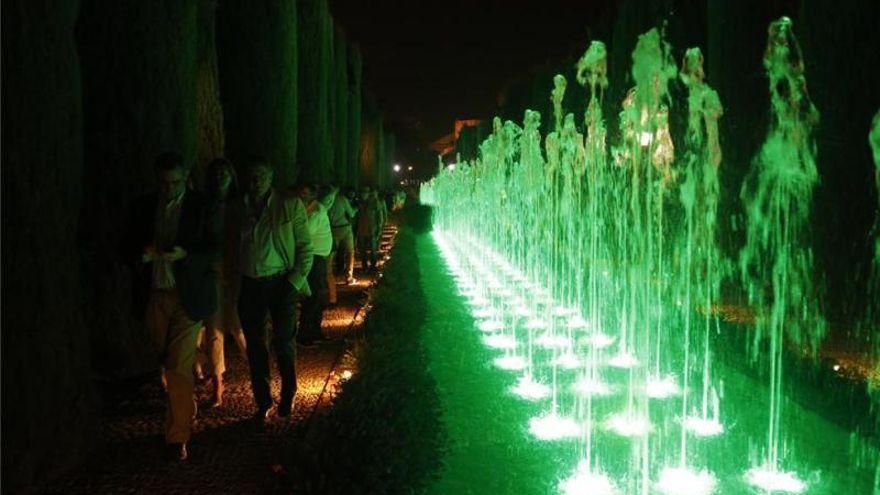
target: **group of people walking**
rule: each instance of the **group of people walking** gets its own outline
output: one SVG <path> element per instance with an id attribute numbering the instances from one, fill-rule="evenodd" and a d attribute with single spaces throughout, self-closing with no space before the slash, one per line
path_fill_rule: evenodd
<path id="1" fill-rule="evenodd" d="M 123 252 L 134 268 L 133 305 L 136 314 L 145 314 L 145 324 L 157 353 L 168 398 L 164 435 L 172 456 L 182 461 L 188 457 L 187 444 L 196 412 L 195 391 L 196 376 L 208 370 L 213 389 L 212 407 L 223 403 L 224 339 L 230 335 L 247 357 L 258 422 L 265 421 L 273 409 L 280 418 L 291 416 L 296 390 L 295 360 L 297 340 L 308 347 L 321 338 L 321 320 L 327 305 L 336 303 L 335 261 L 340 261 L 346 283 L 354 283 L 354 231 L 365 270 L 376 270 L 378 241 L 387 218 L 385 203 L 369 188 L 364 188 L 356 210 L 336 186 L 324 188 L 302 183 L 291 190 L 274 189 L 272 165 L 263 160 L 253 160 L 244 166 L 244 181 L 239 185 L 234 164 L 220 157 L 209 164 L 205 173 L 203 193 L 189 187 L 189 172 L 180 154 L 169 152 L 161 154 L 154 163 L 157 191 L 137 200 L 132 206 Z M 282 382 L 277 408 L 271 394 L 267 318 L 271 322 L 272 344 Z M 296 317 L 298 301 L 301 305 L 299 326 Z"/>

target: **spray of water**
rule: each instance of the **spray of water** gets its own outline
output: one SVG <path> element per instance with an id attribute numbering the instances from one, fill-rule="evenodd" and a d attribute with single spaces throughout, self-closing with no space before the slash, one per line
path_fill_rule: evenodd
<path id="1" fill-rule="evenodd" d="M 720 249 L 718 217 L 722 163 L 718 123 L 724 111 L 718 93 L 706 83 L 702 53 L 696 48 L 687 49 L 679 72 L 660 29 L 641 34 L 632 55 L 632 87 L 621 104 L 619 141 L 609 148 L 602 106 L 607 85 L 607 52 L 603 43 L 594 40 L 576 65 L 577 82 L 587 91 L 588 103 L 581 123 L 561 105 L 569 84 L 561 75 L 554 78 L 547 136 L 542 139 L 540 114 L 527 110 L 521 126 L 497 119 L 476 160 L 443 169 L 421 190 L 422 201 L 435 207 L 435 238 L 472 309 L 484 342 L 499 353 L 494 365 L 515 374 L 510 391 L 541 408 L 525 429 L 536 439 L 577 445 L 576 468 L 558 485 L 562 493 L 709 494 L 720 488 L 705 449 L 737 419 L 722 415 L 723 377 L 714 372 L 712 342 L 721 329 L 716 313 L 722 281 L 733 266 Z M 746 243 L 739 256 L 739 275 L 757 317 L 749 349 L 754 361 L 768 376 L 767 431 L 754 431 L 752 442 L 761 446 L 755 460 L 742 459 L 739 481 L 769 492 L 799 492 L 809 488 L 792 467 L 794 463 L 781 419 L 784 406 L 782 356 L 787 345 L 815 351 L 826 330 L 815 299 L 812 258 L 808 236 L 809 208 L 818 179 L 812 133 L 819 117 L 807 93 L 801 54 L 788 18 L 770 24 L 764 64 L 769 82 L 772 122 L 741 193 L 747 220 Z M 669 84 L 679 77 L 687 91 L 687 128 L 684 141 L 675 147 L 671 138 Z M 626 446 L 625 460 L 603 464 L 598 455 L 608 438 Z M 880 133 L 876 122 L 872 144 Z"/>
<path id="2" fill-rule="evenodd" d="M 740 268 L 750 303 L 758 314 L 752 354 L 755 359 L 763 358 L 767 365 L 769 378 L 769 404 L 767 433 L 761 464 L 753 469 L 769 473 L 781 472 L 784 435 L 780 421 L 783 405 L 783 356 L 786 343 L 815 352 L 826 331 L 813 288 L 813 263 L 809 240 L 809 213 L 813 192 L 818 182 L 813 134 L 820 115 L 809 99 L 800 48 L 794 35 L 790 19 L 784 17 L 770 24 L 764 61 L 771 97 L 771 123 L 766 140 L 755 159 L 741 194 L 747 213 L 747 242 L 740 255 Z M 749 480 L 777 478 L 771 476 L 750 476 Z"/>

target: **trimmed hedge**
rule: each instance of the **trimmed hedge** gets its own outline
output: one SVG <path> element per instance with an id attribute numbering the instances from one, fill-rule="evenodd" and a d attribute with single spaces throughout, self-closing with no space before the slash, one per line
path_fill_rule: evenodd
<path id="1" fill-rule="evenodd" d="M 301 437 L 287 454 L 285 471 L 294 475 L 289 482 L 301 493 L 379 493 L 388 494 L 421 492 L 436 477 L 446 446 L 446 435 L 440 420 L 441 412 L 435 381 L 429 372 L 426 353 L 421 342 L 421 332 L 425 317 L 426 300 L 419 283 L 418 254 L 415 248 L 416 232 L 404 224 L 399 233 L 393 257 L 377 290 L 375 306 L 369 314 L 364 329 L 366 342 L 357 353 L 359 370 L 344 386 L 329 413 L 314 418 L 297 437 Z M 423 228 L 426 209 L 414 205 L 405 211 L 411 222 Z"/>

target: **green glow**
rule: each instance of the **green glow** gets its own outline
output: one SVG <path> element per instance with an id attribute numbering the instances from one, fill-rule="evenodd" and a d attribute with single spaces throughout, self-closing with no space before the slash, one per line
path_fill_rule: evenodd
<path id="1" fill-rule="evenodd" d="M 764 64 L 770 85 L 773 120 L 741 194 L 746 215 L 746 243 L 735 265 L 720 249 L 718 213 L 723 165 L 717 125 L 724 112 L 719 94 L 706 83 L 701 50 L 688 48 L 678 71 L 670 47 L 657 29 L 640 36 L 632 56 L 634 84 L 621 104 L 619 141 L 609 147 L 601 101 L 608 84 L 605 45 L 594 41 L 577 65 L 577 81 L 589 93 L 580 133 L 575 115 L 563 113 L 562 101 L 569 84 L 559 75 L 549 96 L 553 110 L 544 136 L 539 113 L 526 110 L 522 126 L 495 118 L 491 135 L 481 144 L 479 159 L 440 169 L 436 178 L 422 187 L 421 201 L 434 206 L 434 239 L 470 308 L 478 337 L 490 350 L 489 373 L 507 373 L 509 380 L 483 395 L 511 393 L 530 409 L 519 417 L 519 431 L 556 446 L 548 456 L 560 471 L 554 488 L 563 493 L 684 494 L 784 492 L 839 493 L 863 484 L 864 469 L 853 453 L 816 446 L 814 435 L 837 446 L 848 435 L 786 398 L 781 364 L 785 345 L 815 350 L 826 332 L 811 278 L 814 270 L 809 240 L 809 206 L 818 181 L 812 132 L 819 115 L 808 99 L 799 48 L 786 18 L 771 24 Z M 721 304 L 721 287 L 723 281 L 740 282 L 757 317 L 751 333 L 749 353 L 764 382 L 754 380 L 714 358 L 724 326 L 713 309 Z M 678 76 L 687 90 L 687 129 L 682 143 L 672 143 L 667 86 Z M 819 431 L 807 431 L 801 421 L 822 425 Z M 875 446 L 867 457 L 877 458 Z"/>

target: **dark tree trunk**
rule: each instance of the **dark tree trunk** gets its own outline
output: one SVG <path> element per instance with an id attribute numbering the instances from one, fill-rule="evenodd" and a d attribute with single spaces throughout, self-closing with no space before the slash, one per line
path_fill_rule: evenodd
<path id="1" fill-rule="evenodd" d="M 349 175 L 350 168 L 349 164 L 350 156 L 348 151 L 349 141 L 349 114 L 351 110 L 349 104 L 348 53 L 347 41 L 343 31 L 337 28 L 334 34 L 334 85 L 335 89 L 334 118 L 335 126 L 333 130 L 335 153 L 334 181 L 341 185 L 346 185 L 350 182 Z"/>
<path id="2" fill-rule="evenodd" d="M 297 164 L 298 130 L 298 99 L 297 2 L 280 2 L 276 0 L 224 0 L 219 3 L 217 17 L 217 43 L 220 89 L 226 140 L 227 154 L 238 166 L 253 158 L 265 158 L 275 170 L 275 184 L 283 186 L 294 184 L 301 169 Z"/>
<path id="3" fill-rule="evenodd" d="M 331 132 L 331 80 L 333 72 L 332 67 L 332 21 L 326 0 L 300 0 L 299 4 L 299 112 L 300 126 L 297 162 L 304 180 L 310 182 L 325 182 L 328 178 L 334 162 Z"/>
<path id="4" fill-rule="evenodd" d="M 3 491 L 13 493 L 79 460 L 94 437 L 95 407 L 89 384 L 89 336 L 82 319 L 76 235 L 82 188 L 82 120 L 80 68 L 75 48 L 74 29 L 78 3 L 40 0 L 4 1 L 2 20 L 2 233 L 2 385 Z"/>
<path id="5" fill-rule="evenodd" d="M 216 16 L 216 0 L 199 0 L 198 26 L 197 77 L 197 91 L 196 96 L 198 133 L 197 138 L 197 156 L 195 172 L 196 183 L 203 184 L 204 174 L 204 169 L 209 162 L 217 157 L 223 156 L 225 150 L 223 128 L 223 111 L 220 104 L 215 34 Z"/>
<path id="6" fill-rule="evenodd" d="M 378 164 L 381 159 L 381 121 L 373 99 L 364 94 L 364 99 L 361 128 L 361 135 L 359 165 L 359 183 L 364 186 L 377 186 L 377 178 Z"/>
<path id="7" fill-rule="evenodd" d="M 348 127 L 347 131 L 348 139 L 348 157 L 346 165 L 348 171 L 349 185 L 356 187 L 360 184 L 361 131 L 362 121 L 362 60 L 360 52 L 356 46 L 351 46 L 348 51 L 348 86 L 349 90 L 348 97 Z"/>
<path id="8" fill-rule="evenodd" d="M 83 292 L 86 322 L 91 331 L 94 369 L 100 377 L 115 378 L 145 372 L 155 367 L 138 314 L 133 314 L 130 305 L 130 278 L 128 268 L 116 254 L 121 231 L 125 228 L 126 212 L 133 198 L 153 187 L 152 161 L 162 151 L 175 150 L 181 153 L 190 167 L 196 162 L 196 112 L 197 0 L 163 0 L 151 1 L 85 0 L 82 5 L 78 28 L 82 66 L 85 158 L 80 240 L 83 268 Z"/>

